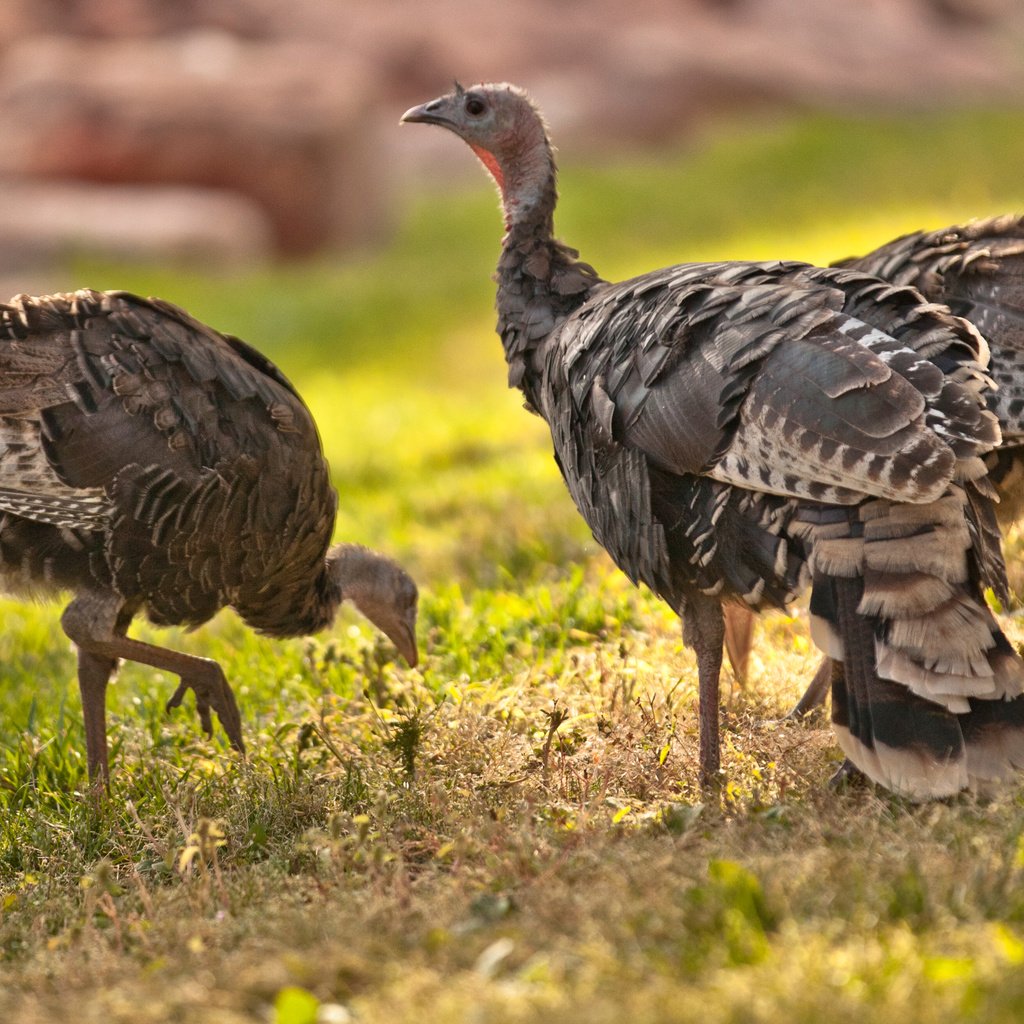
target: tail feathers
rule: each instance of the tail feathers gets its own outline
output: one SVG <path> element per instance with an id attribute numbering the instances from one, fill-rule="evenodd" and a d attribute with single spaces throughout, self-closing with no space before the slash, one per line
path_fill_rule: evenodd
<path id="1" fill-rule="evenodd" d="M 1012 700 L 968 700 L 965 713 L 955 713 L 915 695 L 893 682 L 876 677 L 869 686 L 851 684 L 844 665 L 834 662 L 832 685 L 833 723 L 840 746 L 853 763 L 873 781 L 913 800 L 937 799 L 968 790 L 991 796 L 1024 768 L 1024 697 Z"/>
<path id="2" fill-rule="evenodd" d="M 1024 664 L 998 654 L 1000 629 L 980 596 L 982 577 L 989 573 L 997 585 L 1003 577 L 1002 562 L 981 561 L 988 549 L 988 532 L 980 517 L 991 511 L 991 503 L 968 484 L 966 489 L 953 485 L 942 499 L 925 505 L 904 505 L 876 499 L 851 510 L 801 511 L 802 525 L 811 541 L 814 579 L 857 580 L 859 597 L 856 613 L 872 621 L 875 669 L 882 677 L 903 684 L 922 697 L 945 704 L 949 710 L 964 713 L 966 697 L 1013 697 L 1024 691 Z M 816 643 L 831 657 L 844 660 L 849 639 L 839 626 L 838 613 L 826 591 L 817 585 L 811 608 L 822 605 L 813 632 Z"/>
<path id="3" fill-rule="evenodd" d="M 911 799 L 923 800 L 950 796 L 970 787 L 969 760 L 962 730 L 955 714 L 911 693 L 904 686 L 876 677 L 868 679 L 852 673 L 845 669 L 834 674 L 832 693 L 833 723 L 839 743 L 847 757 L 874 782 Z"/>
<path id="4" fill-rule="evenodd" d="M 905 686 L 880 677 L 875 664 L 875 635 L 871 620 L 857 613 L 862 582 L 856 579 L 815 581 L 817 611 L 828 610 L 834 616 L 829 631 L 842 635 L 842 662 L 834 662 L 832 681 L 832 717 L 839 744 L 852 762 L 872 780 L 913 800 L 953 795 L 969 785 L 963 736 L 954 713 L 911 692 Z M 824 591 L 828 601 L 821 601 L 819 591 Z"/>
<path id="5" fill-rule="evenodd" d="M 901 684 L 914 694 L 938 704 L 955 713 L 966 713 L 969 709 L 969 698 L 990 699 L 1012 699 L 1021 695 L 1021 684 L 1019 671 L 1012 659 L 994 659 L 996 663 L 982 662 L 977 673 L 950 671 L 949 663 L 937 662 L 927 665 L 916 661 L 876 640 L 876 671 L 880 677 Z"/>
<path id="6" fill-rule="evenodd" d="M 1005 638 L 980 594 L 984 576 L 992 575 L 992 583 L 1000 586 L 1004 577 L 1001 559 L 994 563 L 988 553 L 988 523 L 981 518 L 991 512 L 992 505 L 969 484 L 965 488 L 953 486 L 944 498 L 927 506 L 908 506 L 879 501 L 867 503 L 859 512 L 863 533 L 861 593 L 857 611 L 874 622 L 876 669 L 880 677 L 904 684 L 913 692 L 959 713 L 967 711 L 963 701 L 972 696 L 986 699 L 1015 697 L 1024 692 L 1024 665 L 1005 649 Z"/>
<path id="7" fill-rule="evenodd" d="M 838 663 L 833 678 L 833 718 L 840 744 L 853 762 L 873 780 L 914 800 L 947 796 L 966 788 L 984 789 L 1008 777 L 1024 760 L 1024 667 L 982 599 L 971 503 L 962 489 L 955 487 L 931 510 L 878 501 L 848 511 L 845 529 L 833 511 L 806 531 L 812 547 L 813 585 L 811 600 L 812 634 L 818 646 Z M 800 512 L 805 524 L 814 521 L 815 512 Z"/>
<path id="8" fill-rule="evenodd" d="M 955 594 L 955 585 L 943 579 L 921 572 L 913 572 L 897 575 L 864 569 L 864 591 L 859 610 L 864 615 L 879 616 L 889 609 L 899 607 L 903 608 L 907 615 L 923 615 L 949 601 Z"/>
<path id="9" fill-rule="evenodd" d="M 991 701 L 971 700 L 971 713 L 960 718 L 967 754 L 967 769 L 971 788 L 986 794 L 995 790 L 1017 770 L 1024 768 L 1024 698 L 1010 701 Z"/>

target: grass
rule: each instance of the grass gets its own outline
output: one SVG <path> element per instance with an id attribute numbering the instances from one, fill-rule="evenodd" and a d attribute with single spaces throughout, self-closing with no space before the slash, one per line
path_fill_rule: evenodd
<path id="1" fill-rule="evenodd" d="M 110 694 L 115 776 L 110 802 L 86 799 L 82 727 L 71 653 L 58 628 L 59 605 L 1 604 L 0 1017 L 30 1024 L 74 1012 L 79 1021 L 465 1022 L 743 1022 L 1017 1020 L 1024 993 L 1024 792 L 915 807 L 875 792 L 824 788 L 840 757 L 825 723 L 777 725 L 812 667 L 801 611 L 763 620 L 749 690 L 726 683 L 724 785 L 715 799 L 696 788 L 696 673 L 671 612 L 616 573 L 577 518 L 551 460 L 545 429 L 505 387 L 489 279 L 499 228 L 493 196 L 484 184 L 470 194 L 415 204 L 390 247 L 357 259 L 212 279 L 197 272 L 78 265 L 69 282 L 160 294 L 265 349 L 295 380 L 317 415 L 342 499 L 338 533 L 396 553 L 421 581 L 421 668 L 412 672 L 352 613 L 321 637 L 275 644 L 252 635 L 228 612 L 194 635 L 137 626 L 139 636 L 219 659 L 236 687 L 252 752 L 245 763 L 200 735 L 188 711 L 162 712 L 175 680 L 128 664 Z M 610 277 L 681 259 L 789 256 L 825 261 L 869 248 L 902 231 L 1024 207 L 1013 173 L 1024 157 L 1018 111 L 900 120 L 766 120 L 707 137 L 698 149 L 565 168 L 559 229 Z"/>

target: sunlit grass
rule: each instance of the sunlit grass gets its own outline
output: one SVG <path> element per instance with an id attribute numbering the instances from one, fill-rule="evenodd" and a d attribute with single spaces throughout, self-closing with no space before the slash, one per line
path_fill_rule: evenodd
<path id="1" fill-rule="evenodd" d="M 386 642 L 349 611 L 322 637 L 276 643 L 253 635 L 228 611 L 194 634 L 137 625 L 138 636 L 220 660 L 239 695 L 250 756 L 244 763 L 201 734 L 189 708 L 163 712 L 176 680 L 129 664 L 109 694 L 115 777 L 109 803 L 85 797 L 84 747 L 73 655 L 59 628 L 59 606 L 0 602 L 0 795 L 0 1018 L 33 1024 L 74 1012 L 79 1021 L 461 1022 L 751 1022 L 1017 1020 L 1024 993 L 1024 801 L 1016 790 L 985 806 L 969 799 L 917 809 L 872 792 L 832 793 L 824 785 L 840 759 L 827 727 L 779 724 L 812 664 L 802 614 L 770 616 L 761 627 L 749 691 L 725 678 L 723 791 L 712 800 L 696 788 L 696 673 L 672 612 L 615 572 L 574 511 L 551 458 L 545 426 L 508 390 L 494 323 L 491 275 L 501 230 L 493 192 L 482 176 L 475 193 L 414 203 L 389 247 L 351 258 L 221 277 L 192 270 L 82 265 L 69 272 L 68 286 L 120 287 L 165 297 L 265 350 L 294 380 L 316 414 L 341 498 L 338 534 L 397 554 L 421 582 L 421 668 L 403 668 Z M 864 250 L 906 231 L 1024 207 L 1019 111 L 896 120 L 766 118 L 714 132 L 684 149 L 581 166 L 566 152 L 558 230 L 609 278 L 684 259 L 799 257 L 822 263 Z"/>

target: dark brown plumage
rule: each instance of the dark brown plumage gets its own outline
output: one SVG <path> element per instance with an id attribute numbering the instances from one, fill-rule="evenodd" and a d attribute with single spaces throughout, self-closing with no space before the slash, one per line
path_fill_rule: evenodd
<path id="1" fill-rule="evenodd" d="M 613 285 L 554 238 L 555 168 L 544 120 L 521 89 L 500 83 L 461 89 L 406 112 L 402 120 L 444 126 L 468 142 L 498 183 L 507 227 L 498 269 L 498 322 L 511 382 L 550 426 L 555 456 L 574 501 L 602 545 L 631 579 L 643 581 L 681 612 L 685 641 L 696 649 L 700 688 L 702 779 L 718 773 L 718 685 L 723 639 L 722 601 L 734 599 L 756 609 L 784 604 L 811 582 L 816 642 L 844 664 L 846 686 L 834 720 L 843 749 L 875 780 L 916 798 L 939 796 L 1002 779 L 1024 761 L 1024 668 L 984 604 L 981 585 L 1004 586 L 1004 573 L 983 457 L 1000 442 L 996 418 L 985 409 L 987 349 L 977 331 L 908 288 L 893 287 L 863 273 L 788 263 L 725 263 L 669 267 Z"/>
<path id="2" fill-rule="evenodd" d="M 934 231 L 911 233 L 882 246 L 867 255 L 840 261 L 835 266 L 858 270 L 897 285 L 914 287 L 929 301 L 942 304 L 974 325 L 986 340 L 992 353 L 989 371 L 998 388 L 986 394 L 987 405 L 999 420 L 1003 440 L 998 449 L 987 457 L 990 476 L 999 493 L 998 517 L 1004 525 L 1018 521 L 1024 513 L 1024 217 L 1006 215 Z"/>
<path id="3" fill-rule="evenodd" d="M 991 479 L 999 495 L 998 518 L 1004 527 L 1020 519 L 1024 507 L 1024 217 L 1006 215 L 934 231 L 909 233 L 865 255 L 840 261 L 835 266 L 862 271 L 896 285 L 914 287 L 929 301 L 940 303 L 971 322 L 985 337 L 992 353 L 989 371 L 999 387 L 987 395 L 988 406 L 999 419 L 1002 435 L 1000 447 L 986 456 Z M 737 605 L 727 610 L 726 639 L 731 661 L 739 677 L 745 677 L 753 636 L 753 616 Z M 791 714 L 801 718 L 823 702 L 833 685 L 833 666 L 825 661 Z"/>
<path id="4" fill-rule="evenodd" d="M 211 732 L 210 710 L 216 711 L 234 747 L 244 750 L 239 712 L 231 689 L 217 663 L 132 640 L 124 634 L 134 615 L 143 611 L 155 624 L 197 626 L 228 605 L 259 632 L 278 637 L 310 634 L 330 624 L 342 599 L 351 599 L 415 665 L 416 587 L 398 565 L 355 544 L 329 547 L 337 503 L 313 420 L 298 394 L 270 361 L 236 338 L 220 334 L 167 303 L 116 292 L 80 292 L 34 298 L 23 295 L 0 307 L 0 581 L 12 593 L 73 591 L 61 621 L 78 652 L 90 778 L 106 777 L 105 690 L 119 658 L 136 661 L 179 675 L 182 683 L 167 705 L 178 706 L 187 688 L 194 690 L 203 728 Z"/>

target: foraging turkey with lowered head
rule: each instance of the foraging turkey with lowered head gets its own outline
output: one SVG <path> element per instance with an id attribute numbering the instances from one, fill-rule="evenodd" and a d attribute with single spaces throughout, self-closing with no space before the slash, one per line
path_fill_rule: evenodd
<path id="1" fill-rule="evenodd" d="M 990 478 L 999 495 L 998 518 L 1004 528 L 1019 520 L 1024 510 L 1024 216 L 1005 215 L 941 229 L 908 233 L 860 257 L 850 257 L 833 265 L 861 271 L 893 284 L 916 288 L 927 300 L 941 304 L 972 323 L 984 335 L 991 352 L 989 371 L 999 388 L 987 394 L 988 405 L 999 420 L 1002 437 L 1000 447 L 986 456 Z M 735 603 L 726 609 L 726 645 L 735 673 L 743 680 L 747 674 L 753 634 L 753 614 Z M 826 658 L 789 717 L 799 719 L 824 702 L 832 684 L 832 675 L 841 668 Z"/>
<path id="2" fill-rule="evenodd" d="M 707 783 L 719 772 L 718 688 L 723 638 L 723 600 L 739 601 L 756 610 L 788 603 L 810 583 L 814 639 L 845 671 L 833 694 L 833 720 L 842 747 L 858 768 L 890 789 L 920 800 L 998 784 L 1024 763 L 1024 666 L 983 601 L 983 585 L 1005 588 L 1005 573 L 984 456 L 1000 443 L 998 422 L 986 408 L 988 350 L 977 330 L 908 288 L 893 287 L 865 273 L 786 262 L 732 262 L 673 266 L 611 284 L 553 236 L 556 167 L 544 119 L 523 90 L 508 84 L 484 84 L 455 91 L 407 111 L 401 120 L 439 125 L 466 141 L 498 184 L 506 227 L 497 274 L 498 326 L 512 384 L 550 427 L 555 456 L 569 491 L 598 541 L 633 581 L 643 581 L 681 613 L 684 640 L 696 650 L 699 684 L 701 778 Z"/>
<path id="3" fill-rule="evenodd" d="M 123 293 L 86 291 L 40 297 L 20 296 L 0 307 L 0 586 L 14 594 L 71 591 L 74 595 L 60 622 L 77 650 L 90 780 L 103 781 L 108 775 L 105 690 L 120 658 L 138 662 L 178 675 L 181 684 L 168 702 L 170 709 L 192 688 L 204 730 L 210 735 L 213 709 L 235 749 L 244 750 L 240 714 L 232 691 L 218 663 L 128 638 L 125 630 L 140 611 L 158 625 L 198 626 L 224 607 L 232 607 L 249 626 L 272 637 L 300 636 L 330 625 L 342 600 L 348 599 L 389 637 L 409 664 L 416 664 L 417 586 L 399 565 L 356 544 L 330 546 L 337 502 L 314 422 L 300 396 L 273 364 L 245 343 L 209 328 L 168 303 Z"/>

